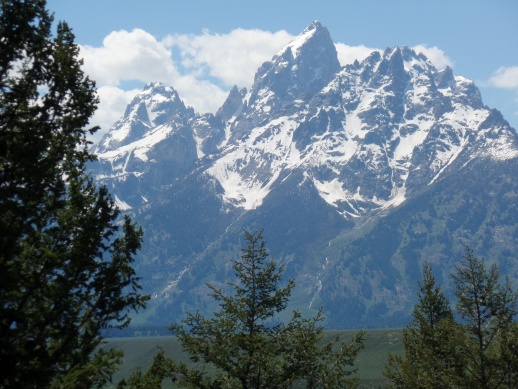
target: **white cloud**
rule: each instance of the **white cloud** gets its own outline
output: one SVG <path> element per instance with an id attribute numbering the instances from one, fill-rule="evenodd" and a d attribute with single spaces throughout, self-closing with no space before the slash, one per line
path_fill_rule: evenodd
<path id="1" fill-rule="evenodd" d="M 176 47 L 181 51 L 182 66 L 188 71 L 199 77 L 210 76 L 219 79 L 225 86 L 230 87 L 234 85 L 250 87 L 253 82 L 254 75 L 260 65 L 264 62 L 271 59 L 274 54 L 291 41 L 295 37 L 282 30 L 274 33 L 255 29 L 250 30 L 236 29 L 227 34 L 212 34 L 205 30 L 202 35 L 174 35 L 166 37 L 163 42 L 170 47 Z"/>
<path id="2" fill-rule="evenodd" d="M 81 46 L 81 55 L 84 59 L 84 71 L 101 86 L 109 85 L 118 86 L 123 81 L 137 80 L 147 82 L 158 81 L 169 82 L 178 77 L 178 73 L 173 63 L 170 50 L 162 43 L 157 41 L 152 35 L 141 29 L 136 29 L 130 32 L 123 30 L 112 32 L 103 40 L 103 47 Z"/>
<path id="3" fill-rule="evenodd" d="M 363 45 L 355 46 L 349 46 L 345 44 L 341 43 L 336 43 L 335 46 L 338 54 L 338 58 L 342 67 L 348 64 L 352 64 L 356 59 L 360 62 L 369 56 L 373 51 L 377 51 L 381 52 L 380 49 L 369 48 Z"/>
<path id="4" fill-rule="evenodd" d="M 187 106 L 192 106 L 198 113 L 215 113 L 218 108 L 222 105 L 228 94 L 228 91 L 223 90 L 214 84 L 207 80 L 201 80 L 191 75 L 186 75 L 177 79 L 172 86 L 178 91 L 180 97 Z"/>
<path id="5" fill-rule="evenodd" d="M 173 61 L 171 48 L 156 40 L 152 35 L 141 29 L 136 29 L 130 32 L 124 30 L 111 32 L 104 40 L 101 47 L 81 46 L 81 55 L 84 60 L 83 70 L 97 83 L 100 103 L 96 112 L 91 121 L 91 125 L 98 125 L 102 128 L 93 138 L 97 140 L 121 117 L 127 105 L 139 90 L 123 90 L 121 86 L 124 82 L 133 81 L 144 83 L 160 81 L 177 89 L 181 97 L 187 105 L 191 105 L 199 112 L 214 112 L 223 102 L 227 93 L 217 86 L 208 81 L 197 78 L 190 74 L 181 74 L 177 69 Z"/>
<path id="6" fill-rule="evenodd" d="M 412 47 L 413 50 L 419 53 L 419 52 L 424 54 L 436 68 L 441 69 L 447 66 L 452 67 L 454 66 L 454 61 L 447 56 L 444 51 L 436 46 L 429 47 L 425 44 L 420 44 Z"/>
<path id="7" fill-rule="evenodd" d="M 501 67 L 490 77 L 489 82 L 490 85 L 500 88 L 513 89 L 518 89 L 518 65 L 513 67 Z"/>
<path id="8" fill-rule="evenodd" d="M 265 31 L 236 29 L 227 34 L 211 34 L 206 31 L 199 35 L 181 35 L 169 36 L 161 41 L 142 29 L 112 31 L 103 41 L 102 46 L 96 47 L 85 45 L 81 46 L 81 55 L 84 60 L 84 72 L 97 82 L 100 101 L 98 109 L 91 121 L 92 125 L 100 125 L 101 129 L 94 139 L 99 139 L 122 115 L 126 106 L 138 91 L 134 90 L 123 90 L 122 84 L 136 82 L 144 83 L 160 81 L 175 88 L 186 105 L 191 106 L 200 113 L 210 112 L 214 113 L 223 103 L 228 93 L 227 89 L 234 85 L 250 87 L 257 69 L 263 62 L 268 60 L 294 37 L 284 31 L 273 33 Z M 174 63 L 172 51 L 177 50 L 182 63 Z"/>

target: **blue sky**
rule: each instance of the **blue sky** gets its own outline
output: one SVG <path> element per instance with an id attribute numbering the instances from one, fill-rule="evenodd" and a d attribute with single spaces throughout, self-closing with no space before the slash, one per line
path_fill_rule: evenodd
<path id="1" fill-rule="evenodd" d="M 423 1 L 417 0 L 310 1 L 268 0 L 242 1 L 110 0 L 48 0 L 48 7 L 57 20 L 66 20 L 73 30 L 85 61 L 85 70 L 98 84 L 101 104 L 93 121 L 105 130 L 122 115 L 126 104 L 145 83 L 160 80 L 178 90 L 182 99 L 200 112 L 213 112 L 220 106 L 231 86 L 250 87 L 257 67 L 272 56 L 314 20 L 318 20 L 327 27 L 337 47 L 342 63 L 353 62 L 355 57 L 364 58 L 371 50 L 397 46 L 409 46 L 425 53 L 437 67 L 451 66 L 455 75 L 472 79 L 480 89 L 484 103 L 490 107 L 499 109 L 514 128 L 518 130 L 518 0 L 448 0 Z"/>

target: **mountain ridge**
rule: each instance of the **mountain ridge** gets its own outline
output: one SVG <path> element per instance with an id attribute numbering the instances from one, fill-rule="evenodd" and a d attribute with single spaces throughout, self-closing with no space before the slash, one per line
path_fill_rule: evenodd
<path id="1" fill-rule="evenodd" d="M 288 275 L 296 278 L 301 286 L 294 306 L 311 311 L 319 301 L 326 310 L 330 326 L 353 326 L 384 318 L 394 324 L 409 312 L 411 293 L 405 292 L 400 306 L 401 290 L 410 290 L 418 277 L 415 267 L 429 257 L 450 258 L 437 263 L 442 270 L 449 267 L 460 249 L 446 234 L 464 235 L 465 221 L 454 228 L 436 201 L 443 197 L 446 208 L 468 210 L 458 201 L 471 196 L 454 182 L 460 177 L 484 187 L 478 197 L 490 199 L 492 189 L 500 201 L 491 200 L 497 222 L 492 226 L 485 215 L 472 234 L 489 237 L 502 230 L 509 239 L 516 235 L 515 216 L 502 215 L 512 209 L 501 204 L 509 193 L 518 193 L 512 175 L 518 163 L 518 136 L 498 111 L 486 107 L 474 82 L 454 74 L 450 68 L 436 69 L 424 55 L 404 46 L 373 53 L 363 61 L 340 67 L 334 45 L 326 28 L 316 21 L 259 68 L 250 90 L 234 88 L 216 114 L 200 114 L 183 104 L 175 89 L 159 83 L 150 84 L 129 104 L 125 114 L 93 149 L 100 161 L 91 169 L 99 181 L 109 185 L 119 206 L 142 223 L 149 236 L 137 268 L 147 279 L 145 286 L 157 296 L 153 304 L 155 313 L 173 321 L 187 305 L 206 304 L 203 284 L 207 281 L 221 282 L 230 277 L 228 262 L 236 253 L 242 228 L 265 229 L 274 255 L 286 266 Z M 423 218 L 427 236 L 443 243 L 408 243 L 410 227 L 383 224 L 388 220 L 403 220 L 413 226 L 412 218 Z M 504 262 L 503 253 L 518 253 L 516 243 L 495 241 L 497 249 L 482 245 L 482 253 L 497 253 L 497 262 Z M 383 240 L 386 247 L 396 246 L 396 250 L 372 248 L 365 240 L 367 236 L 379 237 L 379 230 L 394 238 L 394 243 Z M 359 316 L 357 322 L 340 320 L 337 296 Z M 500 189 L 504 178 L 511 181 L 507 192 Z M 484 170 L 500 173 L 484 178 Z M 409 244 L 416 258 L 408 256 Z M 426 214 L 438 214 L 432 222 Z M 424 211 L 415 203 L 423 200 Z"/>

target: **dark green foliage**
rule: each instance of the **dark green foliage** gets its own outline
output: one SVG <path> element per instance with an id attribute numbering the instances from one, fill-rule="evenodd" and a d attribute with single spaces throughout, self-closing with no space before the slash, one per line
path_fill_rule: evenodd
<path id="1" fill-rule="evenodd" d="M 423 282 L 419 283 L 418 302 L 414 308 L 412 322 L 404 329 L 402 335 L 405 352 L 402 356 L 389 355 L 385 376 L 391 380 L 396 388 L 445 388 L 450 387 L 451 378 L 455 376 L 457 364 L 455 350 L 456 345 L 454 341 L 456 329 L 453 319 L 453 314 L 448 301 L 436 283 L 429 264 L 425 263 L 423 267 Z"/>
<path id="2" fill-rule="evenodd" d="M 434 258 L 437 281 L 448 296 L 453 295 L 453 282 L 447 275 L 462 255 L 467 244 L 472 244 L 475 251 L 498 264 L 501 273 L 509 275 L 515 285 L 517 280 L 518 228 L 518 202 L 513 201 L 517 192 L 514 187 L 518 173 L 516 159 L 485 166 L 481 160 L 472 167 L 445 174 L 444 178 L 411 196 L 403 203 L 378 221 L 347 231 L 340 237 L 331 240 L 331 245 L 324 248 L 320 255 L 329 258 L 331 271 L 324 272 L 321 277 L 322 287 L 318 295 L 325 309 L 327 327 L 334 328 L 352 328 L 349 326 L 391 326 L 401 327 L 410 321 L 412 305 L 410 301 L 419 278 L 421 265 L 425 258 Z M 369 298 L 359 289 L 352 291 L 366 306 L 367 310 L 360 309 L 353 314 L 355 323 L 344 323 L 342 314 L 335 315 L 334 311 L 339 303 L 346 300 L 350 288 L 337 288 L 333 279 L 342 280 L 373 280 L 373 298 Z M 369 315 L 368 307 L 377 301 L 380 294 L 387 305 L 389 313 L 374 318 Z M 392 314 L 397 320 L 389 324 L 387 318 Z M 352 307 L 346 307 L 349 313 L 353 312 Z M 484 185 L 479 184 L 482 176 Z"/>
<path id="3" fill-rule="evenodd" d="M 466 371 L 466 386 L 484 388 L 508 387 L 513 388 L 518 386 L 518 324 L 513 319 L 518 312 L 517 308 L 518 292 L 513 289 L 508 278 L 502 284 L 496 264 L 486 269 L 484 261 L 475 257 L 473 251 L 468 248 L 464 257 L 452 276 L 455 286 L 455 295 L 457 299 L 456 308 L 462 319 L 460 325 L 466 336 L 462 345 L 462 354 L 465 359 Z"/>
<path id="4" fill-rule="evenodd" d="M 139 388 L 149 381 L 152 388 L 156 375 L 150 371 L 170 371 L 166 374 L 160 373 L 162 378 L 170 377 L 174 383 L 182 387 L 195 388 L 218 388 L 222 387 L 241 388 L 307 387 L 312 388 L 335 387 L 354 387 L 357 383 L 357 377 L 351 377 L 355 372 L 353 365 L 358 352 L 363 348 L 363 331 L 356 334 L 349 346 L 338 339 L 322 345 L 323 329 L 320 323 L 323 319 L 321 310 L 316 317 L 305 319 L 296 310 L 288 324 L 276 324 L 278 314 L 285 309 L 294 285 L 291 279 L 284 287 L 280 286 L 283 268 L 268 258 L 261 232 L 252 234 L 245 231 L 245 238 L 248 243 L 247 248 L 242 250 L 241 260 L 232 263 L 238 281 L 229 284 L 233 293 L 227 294 L 211 285 L 212 297 L 220 304 L 220 310 L 208 319 L 199 314 L 188 314 L 182 324 L 175 324 L 170 328 L 178 337 L 184 350 L 189 354 L 192 364 L 181 363 L 158 356 L 150 370 L 144 374 L 138 372 L 129 379 L 126 387 Z"/>
<path id="5" fill-rule="evenodd" d="M 120 389 L 126 388 L 139 389 L 162 389 L 162 383 L 169 375 L 174 366 L 173 362 L 170 358 L 166 357 L 163 348 L 159 347 L 158 353 L 154 356 L 152 366 L 144 373 L 139 366 L 127 380 L 122 380 L 116 387 Z"/>
<path id="6" fill-rule="evenodd" d="M 98 350 L 101 341 L 100 330 L 109 326 L 124 327 L 129 323 L 128 312 L 144 306 L 146 298 L 139 295 L 140 287 L 131 264 L 142 240 L 142 231 L 126 217 L 119 227 L 118 217 L 119 213 L 105 187 L 97 188 L 85 171 L 85 165 L 94 158 L 88 151 L 85 127 L 96 108 L 97 99 L 93 82 L 83 75 L 73 34 L 66 23 L 58 23 L 56 36 L 51 35 L 52 19 L 45 8 L 45 1 L 0 1 L 0 313 L 0 388 L 54 387 L 75 388 L 102 385 L 109 379 L 120 359 L 120 352 Z"/>
<path id="7" fill-rule="evenodd" d="M 518 324 L 513 319 L 517 313 L 518 293 L 512 287 L 508 278 L 501 284 L 496 264 L 488 270 L 483 260 L 476 258 L 471 249 L 467 247 L 465 256 L 456 267 L 455 273 L 451 275 L 455 286 L 456 306 L 459 320 L 455 321 L 448 302 L 435 282 L 429 265 L 425 264 L 423 272 L 423 282 L 420 286 L 419 301 L 414 310 L 412 323 L 403 331 L 403 341 L 405 352 L 403 356 L 390 355 L 387 364 L 385 374 L 397 388 L 445 388 L 449 387 L 470 388 L 515 388 L 518 384 Z"/>

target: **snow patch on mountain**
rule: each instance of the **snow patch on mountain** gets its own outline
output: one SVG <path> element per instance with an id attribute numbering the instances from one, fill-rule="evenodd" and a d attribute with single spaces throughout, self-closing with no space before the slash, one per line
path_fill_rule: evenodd
<path id="1" fill-rule="evenodd" d="M 464 149 L 468 143 L 468 138 L 461 138 L 461 142 L 459 146 L 455 147 L 446 148 L 437 152 L 436 157 L 438 158 L 433 162 L 431 167 L 433 171 L 437 171 L 437 173 L 430 182 L 429 185 L 433 183 L 440 177 L 442 172 L 455 160 Z"/>
<path id="2" fill-rule="evenodd" d="M 117 165 L 117 161 L 120 161 L 122 157 L 128 159 L 131 155 L 139 159 L 144 162 L 148 162 L 149 160 L 147 153 L 157 144 L 164 140 L 172 133 L 173 129 L 168 125 L 163 125 L 155 128 L 144 136 L 144 137 L 129 144 L 116 149 L 98 155 L 100 159 L 111 161 L 114 171 L 120 170 L 124 173 L 127 173 L 125 168 L 127 161 L 122 169 L 121 165 Z"/>
<path id="3" fill-rule="evenodd" d="M 406 186 L 404 185 L 401 187 L 394 186 L 389 200 L 387 201 L 380 202 L 381 207 L 379 208 L 383 209 L 387 209 L 391 207 L 396 207 L 401 204 L 407 199 L 406 196 Z"/>
<path id="4" fill-rule="evenodd" d="M 411 126 L 417 129 L 411 133 L 399 133 L 399 142 L 394 151 L 394 156 L 390 164 L 395 167 L 405 163 L 408 163 L 416 147 L 422 144 L 428 135 L 430 129 L 434 123 L 430 121 L 423 121 L 416 120 L 407 122 L 406 126 Z"/>
<path id="5" fill-rule="evenodd" d="M 514 136 L 512 128 L 502 133 L 501 129 L 497 128 L 490 128 L 479 131 L 477 135 L 477 140 L 478 140 L 485 145 L 479 150 L 478 156 L 491 159 L 497 161 L 504 161 L 518 158 L 518 149 L 514 141 Z"/>
<path id="6" fill-rule="evenodd" d="M 314 178 L 313 179 L 313 183 L 318 191 L 319 195 L 323 199 L 328 203 L 334 205 L 332 206 L 338 207 L 337 202 L 342 201 L 348 197 L 348 191 L 343 188 L 343 184 L 336 178 L 330 181 L 320 181 Z"/>
<path id="7" fill-rule="evenodd" d="M 497 161 L 502 161 L 514 159 L 518 158 L 518 150 L 509 143 L 505 141 L 505 138 L 499 138 L 486 141 L 487 149 L 481 155 Z"/>
<path id="8" fill-rule="evenodd" d="M 254 128 L 247 138 L 240 143 L 237 147 L 233 146 L 207 170 L 207 174 L 217 179 L 224 189 L 223 200 L 246 210 L 254 209 L 260 206 L 283 169 L 288 169 L 300 163 L 300 156 L 292 141 L 293 131 L 297 121 L 286 117 L 282 117 L 271 122 L 265 126 Z"/>
<path id="9" fill-rule="evenodd" d="M 289 48 L 291 50 L 294 60 L 299 56 L 301 49 L 314 35 L 321 26 L 319 22 L 315 21 L 307 28 L 294 40 L 287 45 L 283 51 L 283 52 Z"/>
<path id="10" fill-rule="evenodd" d="M 115 197 L 114 200 L 115 204 L 120 210 L 125 211 L 132 209 L 132 207 L 125 202 L 119 199 L 117 195 L 113 196 Z"/>

